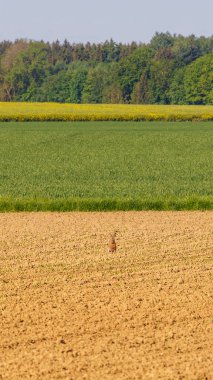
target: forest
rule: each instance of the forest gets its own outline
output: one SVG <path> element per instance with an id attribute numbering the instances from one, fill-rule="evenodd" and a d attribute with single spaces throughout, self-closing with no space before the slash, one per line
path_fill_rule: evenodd
<path id="1" fill-rule="evenodd" d="M 149 43 L 117 43 L 111 39 L 102 43 L 71 43 L 66 40 L 62 43 L 58 41 L 52 42 L 36 41 L 20 39 L 13 41 L 0 41 L 0 101 L 38 102 L 81 103 L 104 103 L 147 104 L 213 104 L 213 36 L 209 37 L 191 35 L 187 36 L 178 35 L 167 33 L 155 33 Z"/>

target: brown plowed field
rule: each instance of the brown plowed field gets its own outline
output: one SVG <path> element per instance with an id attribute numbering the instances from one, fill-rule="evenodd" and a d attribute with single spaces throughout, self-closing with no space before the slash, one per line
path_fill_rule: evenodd
<path id="1" fill-rule="evenodd" d="M 96 380 L 113 379 L 183 379 L 196 380 L 213 379 L 213 212 L 126 212 L 104 213 L 74 213 L 20 213 L 0 214 L 0 379 L 65 379 L 69 380 L 92 379 Z M 118 250 L 116 254 L 107 253 L 108 234 L 118 229 Z"/>

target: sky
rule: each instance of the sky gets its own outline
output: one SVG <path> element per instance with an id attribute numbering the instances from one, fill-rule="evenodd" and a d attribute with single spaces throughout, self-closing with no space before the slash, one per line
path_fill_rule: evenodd
<path id="1" fill-rule="evenodd" d="M 0 0 L 0 41 L 5 40 L 14 40 L 18 38 L 23 38 L 35 40 L 54 41 L 57 39 L 62 42 L 66 39 L 71 42 L 103 42 L 111 38 L 117 42 L 149 42 L 155 32 L 164 32 L 168 31 L 173 34 L 182 34 L 186 36 L 191 34 L 209 36 L 213 35 L 213 0 Z"/>

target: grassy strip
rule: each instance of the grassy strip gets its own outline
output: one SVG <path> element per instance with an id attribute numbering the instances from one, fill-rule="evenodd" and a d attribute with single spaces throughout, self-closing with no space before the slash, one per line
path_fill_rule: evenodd
<path id="1" fill-rule="evenodd" d="M 144 210 L 168 211 L 195 210 L 213 210 L 213 196 L 203 197 L 199 197 L 193 196 L 193 197 L 162 199 L 150 200 L 152 199 L 146 199 L 142 200 L 138 199 L 79 199 L 29 199 L 0 198 L 0 212 L 14 212 L 50 211 L 54 212 L 79 211 L 129 211 L 133 210 L 137 211 Z"/>

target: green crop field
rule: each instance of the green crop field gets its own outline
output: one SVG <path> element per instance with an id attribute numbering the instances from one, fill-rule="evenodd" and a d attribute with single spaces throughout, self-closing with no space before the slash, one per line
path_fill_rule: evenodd
<path id="1" fill-rule="evenodd" d="M 213 209 L 213 122 L 207 122 L 165 122 L 30 122 L 26 123 L 0 122 L 0 210 L 64 210 L 157 209 Z"/>

